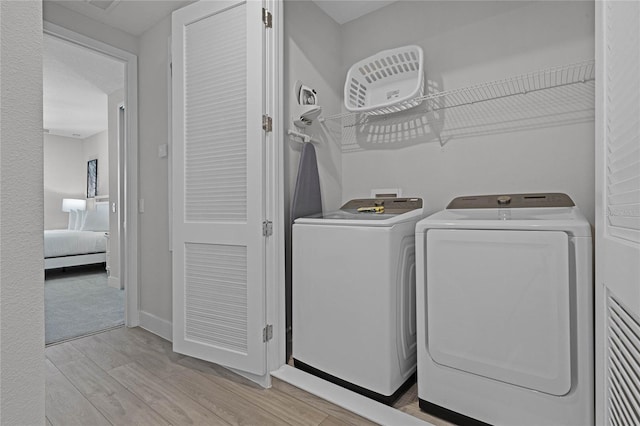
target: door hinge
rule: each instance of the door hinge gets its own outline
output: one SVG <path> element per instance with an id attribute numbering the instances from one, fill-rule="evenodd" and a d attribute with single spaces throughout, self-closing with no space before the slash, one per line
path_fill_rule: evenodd
<path id="1" fill-rule="evenodd" d="M 263 229 L 263 236 L 267 237 L 272 235 L 273 231 L 273 224 L 271 221 L 265 220 L 262 225 Z"/>
<path id="2" fill-rule="evenodd" d="M 272 132 L 272 119 L 271 117 L 267 115 L 263 115 L 262 122 L 262 127 L 265 132 Z"/>
<path id="3" fill-rule="evenodd" d="M 272 14 L 265 8 L 263 8 L 262 11 L 262 19 L 265 26 L 265 28 L 272 28 Z"/>
<path id="4" fill-rule="evenodd" d="M 263 342 L 266 342 L 272 339 L 273 335 L 273 326 L 271 325 L 266 325 L 263 329 Z"/>

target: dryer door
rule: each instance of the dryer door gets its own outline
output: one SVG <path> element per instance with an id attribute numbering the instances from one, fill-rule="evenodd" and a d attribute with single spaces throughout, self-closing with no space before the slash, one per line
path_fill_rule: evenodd
<path id="1" fill-rule="evenodd" d="M 570 348 L 570 277 L 568 236 L 565 232 L 488 230 L 450 230 L 432 229 L 427 232 L 426 256 L 427 290 L 427 349 L 435 363 L 493 379 L 554 395 L 565 395 L 571 388 Z"/>

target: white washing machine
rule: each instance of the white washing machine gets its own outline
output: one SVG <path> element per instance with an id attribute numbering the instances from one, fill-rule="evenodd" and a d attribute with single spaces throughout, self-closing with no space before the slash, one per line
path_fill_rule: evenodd
<path id="1" fill-rule="evenodd" d="M 415 224 L 424 216 L 421 198 L 389 198 L 385 199 L 358 199 L 349 201 L 339 211 L 322 216 L 297 219 L 293 226 L 292 262 L 293 272 L 292 290 L 293 308 L 293 359 L 296 367 L 385 403 L 392 403 L 412 381 L 416 368 L 415 287 Z"/>
<path id="2" fill-rule="evenodd" d="M 419 222 L 416 227 L 418 362 L 418 395 L 421 409 L 463 425 L 477 421 L 498 425 L 592 425 L 594 421 L 594 375 L 592 245 L 590 225 L 567 195 L 556 193 L 463 197 L 454 199 L 446 209 Z"/>

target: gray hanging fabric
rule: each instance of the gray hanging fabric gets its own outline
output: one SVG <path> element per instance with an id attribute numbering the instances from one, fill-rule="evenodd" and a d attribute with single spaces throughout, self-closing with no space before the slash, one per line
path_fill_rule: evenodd
<path id="1" fill-rule="evenodd" d="M 300 158 L 296 183 L 291 210 L 291 221 L 293 222 L 295 219 L 312 215 L 322 213 L 322 205 L 317 161 L 315 149 L 312 143 L 304 143 Z"/>

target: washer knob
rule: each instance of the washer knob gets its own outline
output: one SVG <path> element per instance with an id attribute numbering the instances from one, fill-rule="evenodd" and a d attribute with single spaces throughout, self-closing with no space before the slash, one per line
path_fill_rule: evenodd
<path id="1" fill-rule="evenodd" d="M 511 200 L 511 197 L 506 195 L 502 196 L 498 196 L 497 198 L 497 201 L 499 205 L 506 205 L 510 204 Z"/>

